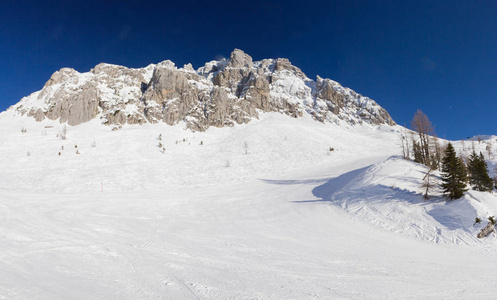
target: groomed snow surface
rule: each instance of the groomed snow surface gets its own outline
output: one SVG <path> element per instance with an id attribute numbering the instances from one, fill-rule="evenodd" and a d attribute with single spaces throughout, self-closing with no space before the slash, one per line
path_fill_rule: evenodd
<path id="1" fill-rule="evenodd" d="M 308 118 L 294 119 L 278 114 L 266 114 L 246 125 L 220 129 L 212 128 L 203 133 L 186 131 L 181 124 L 173 127 L 164 125 L 125 126 L 115 132 L 95 121 L 74 127 L 67 126 L 67 139 L 58 138 L 63 126 L 53 121 L 36 122 L 28 118 L 14 117 L 6 112 L 0 115 L 0 299 L 492 299 L 496 296 L 497 242 L 495 235 L 479 240 L 475 236 L 486 223 L 473 225 L 475 217 L 486 218 L 497 213 L 497 198 L 491 193 L 468 192 L 463 199 L 447 202 L 436 188 L 430 201 L 423 200 L 421 182 L 426 171 L 423 166 L 400 159 L 398 127 L 339 126 L 319 123 Z"/>

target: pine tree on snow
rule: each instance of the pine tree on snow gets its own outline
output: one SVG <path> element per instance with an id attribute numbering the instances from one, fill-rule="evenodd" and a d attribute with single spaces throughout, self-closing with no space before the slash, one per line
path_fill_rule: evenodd
<path id="1" fill-rule="evenodd" d="M 466 187 L 467 175 L 464 165 L 461 159 L 457 157 L 454 148 L 450 142 L 445 150 L 444 155 L 442 162 L 442 182 L 441 186 L 445 195 L 450 199 L 457 199 L 462 197 L 465 191 L 467 191 Z"/>
<path id="2" fill-rule="evenodd" d="M 480 155 L 477 155 L 475 151 L 473 151 L 468 160 L 468 164 L 469 182 L 473 189 L 480 191 L 492 191 L 493 187 L 492 180 L 488 174 L 487 166 L 486 162 L 482 153 L 480 151 Z"/>
<path id="3" fill-rule="evenodd" d="M 419 163 L 424 163 L 424 161 L 421 147 L 419 143 L 417 141 L 413 140 L 412 143 L 413 146 L 414 162 Z"/>

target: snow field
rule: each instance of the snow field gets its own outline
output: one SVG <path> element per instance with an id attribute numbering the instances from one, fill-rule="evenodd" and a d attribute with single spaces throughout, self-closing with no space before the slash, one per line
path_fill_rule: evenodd
<path id="1" fill-rule="evenodd" d="M 5 137 L 0 145 L 2 154 L 0 161 L 4 167 L 0 174 L 0 186 L 7 189 L 61 192 L 100 192 L 102 180 L 106 191 L 163 190 L 171 186 L 185 185 L 192 186 L 227 185 L 237 182 L 242 182 L 249 178 L 259 178 L 301 170 L 305 167 L 317 167 L 338 161 L 359 159 L 363 152 L 395 153 L 396 149 L 388 149 L 388 145 L 376 145 L 375 140 L 379 138 L 393 138 L 389 134 L 368 128 L 354 128 L 347 130 L 343 127 L 315 122 L 309 117 L 295 120 L 279 114 L 268 114 L 265 118 L 254 120 L 246 125 L 229 128 L 212 128 L 203 133 L 187 131 L 180 125 L 172 127 L 164 124 L 128 126 L 116 131 L 111 131 L 112 127 L 102 126 L 97 119 L 75 127 L 67 126 L 67 140 L 56 138 L 63 126 L 56 122 L 46 121 L 39 123 L 29 118 L 5 116 L 0 122 L 0 133 Z M 358 131 L 357 139 L 349 141 L 350 132 Z M 165 147 L 165 154 L 158 146 L 159 142 Z M 22 128 L 26 129 L 27 133 L 21 134 Z M 160 133 L 163 140 L 157 140 Z M 361 150 L 366 145 L 370 148 Z M 333 153 L 328 151 L 334 147 Z"/>
<path id="2" fill-rule="evenodd" d="M 495 195 L 470 191 L 463 199 L 446 203 L 435 190 L 433 200 L 423 201 L 421 183 L 425 168 L 394 156 L 400 154 L 397 128 L 344 127 L 317 123 L 309 118 L 293 119 L 277 114 L 268 114 L 246 125 L 220 129 L 212 128 L 203 133 L 185 131 L 181 126 L 170 127 L 161 125 L 125 126 L 115 132 L 94 122 L 67 128 L 67 140 L 56 138 L 60 125 L 48 122 L 38 123 L 26 118 L 12 118 L 3 112 L 0 119 L 0 298 L 11 299 L 396 299 L 492 298 L 495 294 L 496 238 L 474 239 L 480 227 L 472 225 L 475 216 L 485 217 L 497 212 Z M 163 154 L 157 146 L 159 133 L 166 150 Z"/>

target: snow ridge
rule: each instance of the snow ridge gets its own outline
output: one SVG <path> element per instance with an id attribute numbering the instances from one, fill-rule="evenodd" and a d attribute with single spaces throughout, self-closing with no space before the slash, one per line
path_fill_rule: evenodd
<path id="1" fill-rule="evenodd" d="M 490 212 L 495 210 L 495 196 L 485 192 L 470 191 L 462 198 L 449 203 L 441 196 L 441 192 L 437 186 L 430 193 L 432 198 L 428 201 L 423 199 L 422 179 L 426 171 L 424 166 L 394 156 L 381 162 L 345 174 L 327 183 L 327 189 L 333 192 L 325 194 L 328 201 L 359 219 L 382 229 L 406 236 L 435 243 L 450 244 L 457 244 L 474 247 L 482 242 L 476 236 L 481 227 L 474 225 L 475 218 L 485 216 Z"/>

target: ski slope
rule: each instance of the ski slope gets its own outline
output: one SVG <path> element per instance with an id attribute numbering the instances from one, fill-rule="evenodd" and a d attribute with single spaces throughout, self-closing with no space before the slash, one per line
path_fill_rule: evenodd
<path id="1" fill-rule="evenodd" d="M 476 216 L 484 218 L 497 213 L 497 198 L 490 193 L 469 192 L 461 199 L 447 203 L 435 189 L 431 201 L 423 201 L 421 183 L 425 171 L 422 166 L 400 159 L 398 127 L 375 128 L 366 126 L 347 127 L 318 123 L 309 118 L 294 119 L 278 114 L 265 114 L 245 125 L 194 133 L 183 129 L 182 125 L 172 127 L 160 125 L 126 126 L 116 131 L 93 122 L 67 128 L 67 140 L 57 138 L 62 126 L 54 121 L 38 123 L 26 118 L 13 117 L 7 112 L 0 115 L 0 288 L 0 298 L 7 299 L 365 299 L 469 299 L 494 298 L 497 238 L 475 239 L 476 234 L 485 224 L 472 226 Z M 166 148 L 164 154 L 157 146 L 159 142 Z"/>

